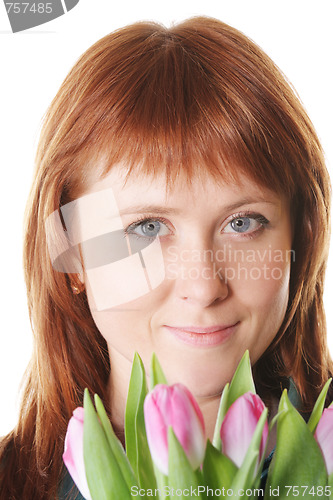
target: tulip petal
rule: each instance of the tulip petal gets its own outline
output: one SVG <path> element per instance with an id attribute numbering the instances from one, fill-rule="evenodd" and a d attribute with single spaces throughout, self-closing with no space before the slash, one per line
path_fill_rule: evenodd
<path id="1" fill-rule="evenodd" d="M 241 466 L 261 415 L 265 408 L 263 403 L 259 397 L 255 394 L 248 392 L 237 399 L 230 407 L 222 423 L 220 433 L 222 445 L 222 452 L 226 455 L 239 467 Z M 260 459 L 264 450 L 268 434 L 268 427 L 266 423 L 264 429 L 260 447 Z"/>
<path id="2" fill-rule="evenodd" d="M 84 410 L 81 406 L 80 408 L 75 409 L 69 422 L 65 439 L 65 443 L 63 456 L 63 460 L 73 480 L 83 496 L 88 500 L 91 499 L 85 471 L 83 451 L 83 432 Z"/>
<path id="3" fill-rule="evenodd" d="M 181 384 L 175 384 L 173 387 L 172 407 L 173 411 L 171 425 L 174 430 L 176 436 L 186 453 L 191 465 L 195 470 L 202 463 L 204 456 L 205 446 L 204 423 L 202 414 L 196 401 L 188 389 Z"/>
<path id="4" fill-rule="evenodd" d="M 150 451 L 156 465 L 164 474 L 168 474 L 168 453 L 167 430 L 159 404 L 163 398 L 160 397 L 158 401 L 155 394 L 156 393 L 149 393 L 146 397 L 144 404 L 144 414 L 146 425 L 146 431 L 147 439 Z M 161 389 L 158 396 L 162 396 L 163 389 Z M 147 422 L 151 422 L 151 425 L 147 425 Z"/>
<path id="5" fill-rule="evenodd" d="M 164 474 L 168 475 L 168 429 L 171 427 L 184 450 L 193 469 L 197 469 L 203 460 L 205 448 L 204 421 L 198 405 L 189 390 L 181 384 L 175 384 L 172 386 L 158 384 L 146 398 L 144 408 L 147 438 L 152 457 L 156 465 Z"/>
<path id="6" fill-rule="evenodd" d="M 321 449 L 325 462 L 327 470 L 328 475 L 333 474 L 333 408 L 331 407 L 324 410 L 318 424 L 314 435 Z"/>

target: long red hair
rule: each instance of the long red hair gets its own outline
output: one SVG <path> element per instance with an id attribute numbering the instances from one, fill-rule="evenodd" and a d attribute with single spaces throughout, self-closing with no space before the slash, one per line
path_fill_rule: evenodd
<path id="1" fill-rule="evenodd" d="M 294 227 L 293 248 L 296 258 L 291 270 L 289 305 L 284 321 L 273 343 L 254 367 L 255 380 L 264 394 L 278 391 L 285 378 L 292 376 L 306 408 L 310 407 L 333 369 L 327 348 L 323 295 L 324 274 L 328 252 L 330 214 L 330 186 L 321 147 L 312 125 L 297 96 L 279 70 L 263 51 L 239 31 L 219 21 L 208 18 L 193 18 L 169 29 L 154 23 L 137 23 L 112 33 L 96 43 L 77 62 L 61 86 L 46 115 L 37 152 L 35 177 L 27 209 L 24 257 L 27 289 L 34 339 L 34 353 L 28 371 L 19 422 L 14 430 L 0 445 L 0 499 L 55 499 L 63 471 L 61 456 L 67 424 L 74 408 L 81 405 L 84 387 L 104 398 L 110 367 L 106 344 L 92 320 L 85 293 L 74 295 L 70 286 L 77 281 L 76 276 L 54 272 L 47 249 L 44 221 L 50 214 L 82 193 L 92 171 L 97 168 L 107 172 L 120 161 L 127 165 L 129 175 L 152 174 L 163 169 L 171 187 L 180 173 L 190 177 L 207 171 L 215 177 L 235 176 L 242 171 L 259 183 L 287 196 L 290 202 Z"/>

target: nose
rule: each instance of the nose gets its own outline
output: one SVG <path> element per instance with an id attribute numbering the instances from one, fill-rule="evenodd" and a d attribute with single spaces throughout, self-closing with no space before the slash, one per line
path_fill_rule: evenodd
<path id="1" fill-rule="evenodd" d="M 223 270 L 219 264 L 215 259 L 211 250 L 205 251 L 192 250 L 188 249 L 179 252 L 179 261 L 176 268 L 174 267 L 175 272 L 173 278 L 175 279 L 174 292 L 178 298 L 189 303 L 205 307 L 212 305 L 226 299 L 229 293 L 228 285 L 223 278 Z"/>

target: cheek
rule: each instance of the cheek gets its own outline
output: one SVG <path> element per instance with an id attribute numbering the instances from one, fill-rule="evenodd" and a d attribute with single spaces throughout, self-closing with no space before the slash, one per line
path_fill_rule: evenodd
<path id="1" fill-rule="evenodd" d="M 284 318 L 286 312 L 289 296 L 290 262 L 290 256 L 288 251 L 279 251 L 279 253 L 268 252 L 267 255 L 262 254 L 260 260 L 258 257 L 251 262 L 245 259 L 241 262 L 239 261 L 230 268 L 226 270 L 232 278 L 229 279 L 228 284 L 231 295 L 235 300 L 247 313 L 253 324 L 260 328 L 260 332 L 273 338 L 277 332 Z"/>
<path id="2" fill-rule="evenodd" d="M 290 265 L 285 263 L 277 264 L 273 264 L 270 262 L 244 266 L 239 271 L 239 280 L 238 278 L 239 293 L 243 295 L 244 300 L 247 296 L 250 303 L 261 303 L 263 304 L 277 301 L 278 302 L 282 299 L 288 298 L 289 288 Z M 236 283 L 235 279 L 234 286 Z"/>
<path id="3" fill-rule="evenodd" d="M 152 314 L 163 304 L 168 291 L 168 284 L 165 280 L 160 286 L 153 290 L 143 294 L 139 297 L 113 307 L 106 307 L 102 309 L 96 305 L 97 299 L 99 306 L 104 296 L 106 289 L 110 288 L 108 284 L 107 276 L 97 281 L 93 281 L 93 286 L 89 275 L 85 274 L 85 283 L 89 307 L 95 323 L 98 329 L 107 342 L 109 346 L 120 346 L 123 344 L 130 348 L 145 341 L 150 328 Z M 120 296 L 117 291 L 120 287 L 114 286 L 114 291 L 112 296 L 116 299 Z M 110 291 L 105 295 L 110 298 Z M 109 299 L 108 304 L 112 303 Z"/>
<path id="4" fill-rule="evenodd" d="M 289 297 L 289 286 L 290 266 L 284 266 L 274 266 L 269 276 L 256 286 L 256 285 L 253 286 L 254 292 L 254 299 L 256 299 L 258 304 L 257 312 L 260 317 L 261 323 L 271 328 L 271 335 L 273 339 L 279 329 L 286 313 Z"/>
<path id="5" fill-rule="evenodd" d="M 152 243 L 143 247 L 123 258 L 123 252 L 116 252 L 116 247 L 108 248 L 108 252 L 96 246 L 92 251 L 88 246 L 83 257 L 84 265 L 86 268 L 84 275 L 84 280 L 87 291 L 90 309 L 93 311 L 103 311 L 132 310 L 140 307 L 140 300 L 142 297 L 144 305 L 146 297 L 163 283 L 165 276 L 165 268 L 162 251 L 159 240 L 155 239 Z M 112 261 L 100 266 L 90 268 L 86 264 L 91 256 L 96 257 L 95 253 L 104 255 L 104 260 L 108 260 Z"/>

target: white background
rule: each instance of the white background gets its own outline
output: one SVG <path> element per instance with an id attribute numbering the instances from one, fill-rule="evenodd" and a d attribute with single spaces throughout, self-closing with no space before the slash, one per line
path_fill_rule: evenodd
<path id="1" fill-rule="evenodd" d="M 281 68 L 298 92 L 316 128 L 325 150 L 329 169 L 332 174 L 333 165 L 332 126 L 333 107 L 332 92 L 333 85 L 332 66 L 333 32 L 332 27 L 332 4 L 331 0 L 206 0 L 169 0 L 165 2 L 142 0 L 138 1 L 80 0 L 79 4 L 67 14 L 42 26 L 20 33 L 12 34 L 3 2 L 0 3 L 0 106 L 1 230 L 0 261 L 1 267 L 0 296 L 0 437 L 14 426 L 17 416 L 18 389 L 20 381 L 31 354 L 31 331 L 27 311 L 21 259 L 23 213 L 31 182 L 34 157 L 42 116 L 65 76 L 78 57 L 93 43 L 114 29 L 139 20 L 154 20 L 168 25 L 194 15 L 206 15 L 215 17 L 241 30 L 261 46 Z M 329 297 L 332 292 L 333 265 L 331 256 L 325 295 L 329 332 L 333 330 L 333 315 Z M 330 351 L 333 352 L 333 333 L 329 333 Z"/>

